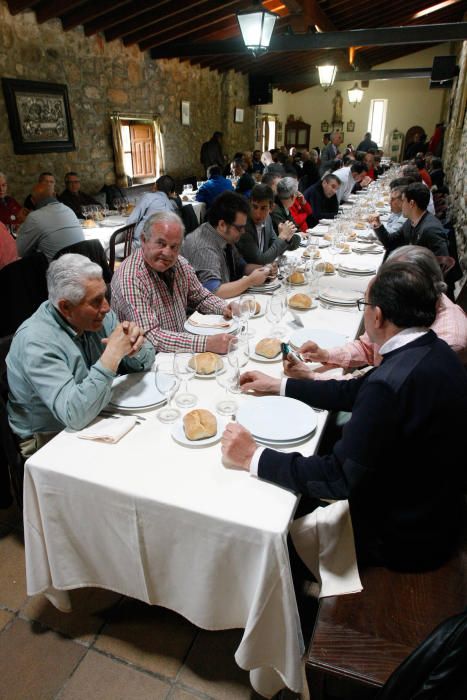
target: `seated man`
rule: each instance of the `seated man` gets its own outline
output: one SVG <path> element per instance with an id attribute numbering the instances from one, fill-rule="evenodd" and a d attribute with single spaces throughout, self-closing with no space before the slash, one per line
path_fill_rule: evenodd
<path id="1" fill-rule="evenodd" d="M 311 206 L 312 212 L 308 219 L 308 224 L 313 227 L 318 224 L 319 220 L 323 218 L 332 219 L 337 215 L 339 208 L 339 204 L 337 198 L 337 192 L 341 183 L 339 179 L 333 174 L 329 174 L 324 176 L 321 180 L 310 187 L 304 192 L 304 196 Z"/>
<path id="2" fill-rule="evenodd" d="M 7 194 L 8 190 L 8 184 L 6 176 L 4 173 L 0 172 L 0 223 L 2 223 L 6 226 L 16 229 L 19 220 L 21 220 L 22 212 L 22 208 L 18 201 Z"/>
<path id="3" fill-rule="evenodd" d="M 383 360 L 380 366 L 355 380 L 323 382 L 272 378 L 259 372 L 246 372 L 241 378 L 242 390 L 263 394 L 282 394 L 324 409 L 353 411 L 331 455 L 303 457 L 297 452 L 285 453 L 258 446 L 248 431 L 239 424 L 229 424 L 224 432 L 222 450 L 225 463 L 245 470 L 258 477 L 313 498 L 339 500 L 348 498 L 359 562 L 412 570 L 436 567 L 450 556 L 462 533 L 465 508 L 462 485 L 465 470 L 461 459 L 446 459 L 446 444 L 455 444 L 463 430 L 467 406 L 467 376 L 456 354 L 428 328 L 435 318 L 437 296 L 432 282 L 409 262 L 383 266 L 368 288 L 364 303 L 365 328 L 372 342 L 379 344 Z"/>
<path id="4" fill-rule="evenodd" d="M 196 194 L 196 201 L 205 203 L 208 210 L 216 197 L 224 191 L 233 191 L 233 186 L 232 181 L 227 178 L 223 177 L 221 167 L 217 165 L 213 165 L 208 168 L 207 175 L 208 179 L 201 185 Z"/>
<path id="5" fill-rule="evenodd" d="M 251 213 L 247 221 L 246 230 L 237 243 L 237 248 L 245 262 L 263 265 L 274 262 L 275 259 L 287 250 L 294 250 L 299 246 L 301 238 L 295 231 L 295 225 L 288 221 L 279 224 L 278 228 L 279 232 L 277 236 L 273 226 L 270 214 L 274 205 L 274 192 L 268 185 L 256 184 L 252 189 L 250 201 L 251 205 Z"/>
<path id="6" fill-rule="evenodd" d="M 146 221 L 154 214 L 161 211 L 170 211 L 178 213 L 178 209 L 175 192 L 175 182 L 171 176 L 167 175 L 163 175 L 156 180 L 153 186 L 153 192 L 149 192 L 143 195 L 138 201 L 134 209 L 128 218 L 127 224 L 136 224 L 134 235 L 134 239 L 135 245 L 140 245 L 140 236 Z"/>
<path id="7" fill-rule="evenodd" d="M 361 183 L 367 175 L 367 167 L 365 164 L 358 162 L 353 162 L 352 164 L 338 169 L 332 173 L 340 180 L 340 185 L 336 194 L 339 203 L 348 201 L 349 196 L 352 192 L 356 183 Z"/>
<path id="8" fill-rule="evenodd" d="M 38 183 L 46 183 L 49 187 L 49 192 L 51 197 L 56 197 L 55 186 L 55 178 L 53 174 L 49 172 L 41 172 L 38 178 Z M 30 211 L 35 210 L 36 206 L 32 198 L 32 194 L 29 194 L 26 198 L 24 202 L 24 208 Z"/>
<path id="9" fill-rule="evenodd" d="M 70 171 L 65 176 L 65 185 L 66 189 L 61 193 L 58 200 L 73 210 L 75 214 L 78 218 L 84 218 L 82 207 L 88 205 L 99 205 L 99 202 L 91 196 L 85 193 L 80 190 L 80 182 L 79 175 L 75 172 Z"/>
<path id="10" fill-rule="evenodd" d="M 263 268 L 256 264 L 246 263 L 237 250 L 236 245 L 245 232 L 247 220 L 250 210 L 248 201 L 241 195 L 232 192 L 224 192 L 215 199 L 207 217 L 208 221 L 193 231 L 184 241 L 182 252 L 193 267 L 201 283 L 210 291 L 222 298 L 234 297 L 243 293 L 251 286 L 263 284 L 272 271 L 268 268 Z"/>
<path id="11" fill-rule="evenodd" d="M 121 319 L 131 319 L 141 327 L 148 341 L 160 352 L 172 352 L 179 350 L 199 352 L 207 351 L 226 353 L 232 336 L 226 333 L 207 336 L 189 334 L 184 328 L 188 308 L 207 314 L 222 314 L 227 318 L 231 318 L 231 307 L 202 287 L 193 269 L 179 253 L 184 233 L 183 224 L 175 212 L 158 212 L 146 220 L 141 235 L 141 248 L 136 249 L 119 267 L 112 278 L 112 307 Z"/>
<path id="12" fill-rule="evenodd" d="M 127 321 L 118 323 L 105 297 L 106 290 L 101 268 L 84 256 L 68 253 L 50 264 L 47 273 L 49 299 L 40 306 L 35 313 L 20 326 L 14 337 L 6 360 L 9 386 L 8 415 L 11 428 L 21 441 L 20 445 L 24 456 L 29 456 L 64 427 L 80 430 L 93 420 L 108 403 L 111 396 L 112 382 L 118 371 L 123 373 L 148 370 L 154 361 L 154 351 L 135 324 Z"/>
<path id="13" fill-rule="evenodd" d="M 389 233 L 381 223 L 379 215 L 373 215 L 369 217 L 369 221 L 379 239 L 387 251 L 391 251 L 403 245 L 412 244 L 424 246 L 430 249 L 437 256 L 449 256 L 447 233 L 439 220 L 427 211 L 427 207 L 431 193 L 424 184 L 420 183 L 409 184 L 402 196 L 402 213 L 408 220 L 397 230 L 393 233 Z"/>
<path id="14" fill-rule="evenodd" d="M 402 211 L 402 194 L 405 192 L 407 185 L 396 183 L 405 179 L 401 178 L 399 180 L 395 180 L 390 183 L 390 205 L 391 213 L 388 218 L 385 225 L 386 230 L 391 234 L 400 229 L 407 220 Z"/>
<path id="15" fill-rule="evenodd" d="M 431 251 L 421 246 L 410 245 L 400 247 L 392 252 L 384 264 L 386 266 L 396 262 L 408 262 L 433 281 L 437 293 L 436 318 L 430 328 L 457 353 L 463 361 L 467 354 L 467 317 L 459 306 L 451 301 L 444 293 L 447 287 L 437 260 Z M 330 372 L 322 371 L 336 366 L 347 369 L 368 366 L 378 366 L 382 359 L 378 347 L 372 343 L 366 331 L 362 336 L 342 346 L 326 349 L 321 348 L 312 341 L 305 342 L 299 349 L 306 362 L 320 362 L 324 366 L 313 372 L 305 362 L 292 362 L 287 360 L 284 365 L 284 371 L 289 377 L 298 378 L 328 379 Z M 346 374 L 343 379 L 352 379 L 352 374 Z"/>
<path id="16" fill-rule="evenodd" d="M 46 182 L 36 184 L 33 188 L 31 196 L 36 210 L 31 212 L 19 229 L 17 237 L 17 244 L 18 254 L 22 257 L 37 252 L 42 252 L 50 262 L 58 252 L 66 247 L 85 240 L 83 230 L 74 212 L 64 204 L 58 201 L 55 196 L 50 196 L 50 187 Z"/>
<path id="17" fill-rule="evenodd" d="M 247 170 L 247 165 L 243 157 L 233 159 L 231 166 L 231 173 L 237 180 L 235 191 L 240 194 L 242 194 L 246 197 L 250 197 L 251 191 L 255 184 L 255 180 Z"/>

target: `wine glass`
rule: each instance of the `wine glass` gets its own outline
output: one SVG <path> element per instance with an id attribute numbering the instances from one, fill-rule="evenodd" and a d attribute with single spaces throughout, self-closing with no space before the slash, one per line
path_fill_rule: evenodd
<path id="1" fill-rule="evenodd" d="M 235 365 L 236 362 L 240 369 L 247 364 L 250 358 L 250 350 L 248 337 L 242 333 L 230 340 L 228 348 L 227 359 L 230 365 Z"/>
<path id="2" fill-rule="evenodd" d="M 163 357 L 157 356 L 155 366 L 155 381 L 156 387 L 166 398 L 167 404 L 157 412 L 157 418 L 164 423 L 172 423 L 180 417 L 180 411 L 171 405 L 171 401 L 179 386 L 179 380 L 174 371 L 174 361 Z"/>
<path id="3" fill-rule="evenodd" d="M 255 333 L 255 330 L 249 331 L 249 320 L 255 313 L 256 308 L 256 304 L 255 297 L 250 294 L 242 294 L 239 300 L 240 316 L 245 326 L 245 331 L 248 337 L 253 337 Z"/>
<path id="4" fill-rule="evenodd" d="M 279 325 L 286 311 L 285 306 L 286 301 L 281 294 L 273 294 L 268 301 L 266 315 L 267 320 L 271 323 L 270 336 L 273 337 L 281 337 L 284 331 Z"/>
<path id="5" fill-rule="evenodd" d="M 189 391 L 188 387 L 188 383 L 195 373 L 196 367 L 193 353 L 181 351 L 177 350 L 174 355 L 174 373 L 183 384 L 182 390 L 176 397 L 175 402 L 179 407 L 186 408 L 194 406 L 197 402 L 197 398 L 195 394 Z"/>
<path id="6" fill-rule="evenodd" d="M 226 390 L 224 398 L 217 402 L 216 407 L 217 412 L 222 415 L 233 415 L 237 411 L 238 405 L 234 398 L 229 396 L 229 392 L 240 393 L 240 373 L 237 359 L 233 357 L 221 367 L 216 367 L 216 380 L 219 386 Z"/>

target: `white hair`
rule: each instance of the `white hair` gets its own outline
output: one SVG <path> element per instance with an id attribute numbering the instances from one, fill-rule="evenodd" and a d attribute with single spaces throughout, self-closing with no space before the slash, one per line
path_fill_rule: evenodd
<path id="1" fill-rule="evenodd" d="M 50 263 L 47 272 L 47 283 L 49 299 L 53 306 L 57 308 L 59 300 L 66 300 L 74 304 L 78 304 L 84 297 L 86 293 L 86 282 L 90 279 L 98 279 L 102 280 L 102 268 L 97 264 L 93 262 L 83 255 L 70 253 L 63 255 L 56 260 Z"/>
<path id="2" fill-rule="evenodd" d="M 291 177 L 284 177 L 278 181 L 277 186 L 277 197 L 281 200 L 289 199 L 293 197 L 296 193 L 298 189 L 298 185 L 296 180 Z"/>
<path id="3" fill-rule="evenodd" d="M 180 227 L 182 239 L 183 239 L 185 231 L 184 225 L 179 215 L 173 211 L 160 211 L 148 217 L 144 223 L 142 231 L 142 235 L 145 241 L 150 240 L 152 233 L 153 226 L 159 223 L 172 224 L 176 224 Z"/>

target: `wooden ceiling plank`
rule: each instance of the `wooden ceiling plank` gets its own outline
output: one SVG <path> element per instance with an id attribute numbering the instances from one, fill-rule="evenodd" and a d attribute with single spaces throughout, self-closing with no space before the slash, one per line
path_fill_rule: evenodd
<path id="1" fill-rule="evenodd" d="M 35 5 L 39 4 L 40 0 L 7 0 L 7 3 L 10 14 L 15 15 L 27 10 L 32 9 Z"/>
<path id="2" fill-rule="evenodd" d="M 86 22 L 84 26 L 85 35 L 89 36 L 109 28 L 124 21 L 129 20 L 153 8 L 159 9 L 171 2 L 171 0 L 130 0 L 127 5 L 115 11 L 110 11 L 106 14 L 97 18 L 90 22 Z"/>
<path id="3" fill-rule="evenodd" d="M 51 19 L 56 18 L 65 13 L 76 8 L 78 6 L 83 4 L 88 0 L 43 0 L 35 10 L 37 22 L 41 24 Z"/>
<path id="4" fill-rule="evenodd" d="M 89 22 L 108 13 L 114 13 L 120 7 L 131 4 L 131 0 L 100 0 L 97 2 L 94 0 L 88 0 L 84 5 L 79 7 L 74 10 L 67 13 L 62 17 L 62 25 L 65 31 L 67 31 Z"/>

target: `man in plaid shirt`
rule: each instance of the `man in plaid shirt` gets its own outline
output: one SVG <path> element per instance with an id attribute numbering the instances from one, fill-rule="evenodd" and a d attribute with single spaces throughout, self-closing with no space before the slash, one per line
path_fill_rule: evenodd
<path id="1" fill-rule="evenodd" d="M 194 335 L 185 331 L 184 326 L 187 316 L 187 308 L 208 314 L 221 314 L 226 318 L 232 318 L 231 306 L 210 292 L 201 285 L 193 269 L 183 257 L 178 256 L 183 239 L 184 227 L 178 215 L 172 212 L 158 212 L 145 221 L 141 237 L 141 247 L 133 252 L 116 271 L 112 280 L 112 307 L 119 318 L 134 321 L 142 329 L 145 336 L 153 345 L 156 351 L 169 352 L 180 350 L 199 352 L 208 351 L 226 354 L 231 335 L 224 333 L 208 336 Z"/>

